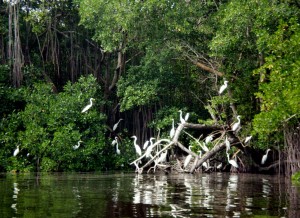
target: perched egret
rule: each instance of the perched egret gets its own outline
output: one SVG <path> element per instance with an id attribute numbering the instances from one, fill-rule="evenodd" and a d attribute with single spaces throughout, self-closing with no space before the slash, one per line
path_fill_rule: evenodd
<path id="1" fill-rule="evenodd" d="M 180 120 L 182 124 L 186 122 L 182 115 L 182 110 L 179 110 L 180 114 Z"/>
<path id="2" fill-rule="evenodd" d="M 240 117 L 238 114 L 237 118 L 238 122 L 234 123 L 234 125 L 232 127 L 232 131 L 235 131 L 239 128 L 240 124 Z"/>
<path id="3" fill-rule="evenodd" d="M 149 145 L 145 153 L 146 158 L 149 158 L 151 155 L 151 153 L 153 149 L 153 141 L 152 140 L 156 139 L 152 137 L 150 139 L 150 147 Z"/>
<path id="4" fill-rule="evenodd" d="M 272 149 L 267 149 L 266 153 L 267 154 L 263 155 L 261 162 L 262 166 L 266 161 L 268 156 L 268 152 Z"/>
<path id="5" fill-rule="evenodd" d="M 188 112 L 185 116 L 184 120 L 187 121 L 189 117 L 189 113 Z"/>
<path id="6" fill-rule="evenodd" d="M 248 136 L 248 138 L 247 136 L 244 142 L 246 143 L 251 140 L 252 136 Z"/>
<path id="7" fill-rule="evenodd" d="M 203 162 L 202 165 L 206 170 L 210 168 L 209 164 L 207 162 Z"/>
<path id="8" fill-rule="evenodd" d="M 83 141 L 80 140 L 76 143 L 78 144 L 73 146 L 73 150 L 77 150 L 80 146 L 80 143 Z"/>
<path id="9" fill-rule="evenodd" d="M 136 152 L 140 157 L 142 154 L 141 148 L 140 147 L 137 143 L 137 137 L 135 136 L 130 137 L 133 138 L 134 138 L 134 144 Z"/>
<path id="10" fill-rule="evenodd" d="M 87 111 L 92 107 L 93 101 L 94 100 L 96 100 L 94 98 L 90 98 L 90 105 L 89 103 L 86 107 L 85 106 L 81 112 L 82 113 L 86 112 Z"/>
<path id="11" fill-rule="evenodd" d="M 190 162 L 192 158 L 192 156 L 190 153 L 185 159 L 184 164 L 184 168 L 188 167 L 187 166 Z M 189 146 L 189 150 L 191 151 L 191 146 Z"/>
<path id="12" fill-rule="evenodd" d="M 115 131 L 117 129 L 119 122 L 123 120 L 122 118 L 120 119 L 119 120 L 117 123 L 115 123 L 112 130 Z"/>
<path id="13" fill-rule="evenodd" d="M 15 156 L 19 153 L 20 149 L 19 151 L 19 145 L 18 145 L 13 154 L 13 156 Z"/>
<path id="14" fill-rule="evenodd" d="M 219 164 L 219 166 L 218 164 L 216 168 L 218 169 L 221 169 L 222 165 L 222 163 Z"/>
<path id="15" fill-rule="evenodd" d="M 116 143 L 116 152 L 119 156 L 121 153 L 118 147 L 118 140 Z"/>
<path id="16" fill-rule="evenodd" d="M 174 137 L 175 133 L 174 120 L 173 118 L 172 121 L 172 129 L 170 131 L 170 138 L 172 139 Z"/>
<path id="17" fill-rule="evenodd" d="M 223 85 L 221 86 L 219 90 L 219 94 L 221 94 L 227 87 L 228 81 L 225 80 Z"/>
<path id="18" fill-rule="evenodd" d="M 118 137 L 115 137 L 115 138 L 112 142 L 111 144 L 114 145 L 118 143 L 118 141 L 117 143 Z"/>
<path id="19" fill-rule="evenodd" d="M 192 158 L 192 156 L 190 153 L 185 159 L 184 164 L 184 168 L 188 167 L 187 166 L 190 162 Z"/>
<path id="20" fill-rule="evenodd" d="M 205 140 L 205 144 L 207 144 L 212 141 L 213 137 L 214 136 L 211 135 L 207 136 Z"/>
<path id="21" fill-rule="evenodd" d="M 166 161 L 167 153 L 167 151 L 163 152 L 162 152 L 159 158 L 156 163 L 159 164 L 157 163 L 162 163 Z"/>
<path id="22" fill-rule="evenodd" d="M 225 139 L 226 151 L 227 153 L 230 149 L 230 143 L 226 135 Z"/>
<path id="23" fill-rule="evenodd" d="M 149 141 L 148 140 L 146 141 L 145 142 L 143 146 L 144 151 L 148 146 L 149 145 Z"/>
<path id="24" fill-rule="evenodd" d="M 229 155 L 230 154 L 226 153 L 227 154 L 227 158 L 229 163 L 236 168 L 238 168 L 238 165 L 235 160 L 231 159 L 229 159 Z"/>

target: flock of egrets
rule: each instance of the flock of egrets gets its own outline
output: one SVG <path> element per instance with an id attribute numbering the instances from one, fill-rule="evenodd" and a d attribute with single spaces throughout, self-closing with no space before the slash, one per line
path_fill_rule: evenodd
<path id="1" fill-rule="evenodd" d="M 136 165 L 137 170 L 139 169 L 138 164 L 142 162 L 140 160 L 144 157 L 147 159 L 154 158 L 155 166 L 166 161 L 167 155 L 168 150 L 166 149 L 163 151 L 158 149 L 161 142 L 171 142 L 175 135 L 176 130 L 173 118 L 172 121 L 172 127 L 169 134 L 170 139 L 163 139 L 158 142 L 154 143 L 154 138 L 152 137 L 148 140 L 146 140 L 142 147 L 144 151 L 144 155 L 141 148 L 137 143 L 137 137 L 132 135 L 135 150 L 138 157 L 137 161 L 132 162 Z M 226 152 L 228 163 L 232 165 L 233 167 L 238 168 L 238 163 L 234 160 L 229 158 L 230 143 L 226 136 L 225 138 Z M 213 141 L 213 134 L 208 135 L 202 143 L 196 140 L 204 152 L 209 152 L 207 145 Z M 180 115 L 179 117 L 181 125 L 185 123 L 189 120 L 189 113 L 186 113 L 184 117 L 182 110 L 179 110 Z M 230 127 L 233 132 L 237 131 L 240 128 L 241 122 L 239 114 L 236 118 L 238 120 Z M 114 137 L 116 138 L 112 141 L 112 145 L 116 147 L 116 153 L 120 156 L 121 152 L 119 148 L 118 137 Z M 192 159 L 193 155 L 189 154 L 185 158 L 183 165 L 183 167 L 185 170 Z M 90 103 L 82 109 L 81 113 L 85 113 L 91 108 L 93 104 L 94 98 L 89 98 Z M 222 94 L 228 85 L 228 81 L 225 80 L 223 85 L 220 88 L 218 93 Z M 261 164 L 264 164 L 267 159 L 268 153 L 271 149 L 268 149 L 263 157 L 262 156 Z M 123 119 L 121 118 L 118 122 L 113 125 L 112 131 L 116 130 L 119 124 Z M 79 140 L 77 144 L 72 147 L 75 151 L 80 147 L 81 140 Z M 12 155 L 17 156 L 20 151 L 19 144 Z M 210 169 L 209 162 L 205 162 L 201 165 L 205 168 Z M 245 137 L 244 143 L 247 143 L 251 140 L 252 136 Z M 199 157 L 201 158 L 202 154 L 202 150 L 199 150 Z M 217 170 L 222 167 L 222 163 L 217 166 Z M 191 146 L 189 146 L 189 150 L 191 150 Z M 153 148 L 156 147 L 156 150 Z"/>

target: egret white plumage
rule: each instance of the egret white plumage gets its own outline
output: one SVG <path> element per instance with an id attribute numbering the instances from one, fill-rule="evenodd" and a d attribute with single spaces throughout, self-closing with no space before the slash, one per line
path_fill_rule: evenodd
<path id="1" fill-rule="evenodd" d="M 91 108 L 93 104 L 93 100 L 96 100 L 94 98 L 90 98 L 90 104 L 89 104 L 85 107 L 82 109 L 81 113 L 83 113 L 87 111 Z"/>
<path id="2" fill-rule="evenodd" d="M 246 137 L 244 142 L 246 143 L 251 140 L 252 136 L 248 136 Z"/>
<path id="3" fill-rule="evenodd" d="M 180 114 L 180 120 L 183 125 L 185 122 L 186 122 L 182 115 L 182 110 L 179 110 Z"/>
<path id="4" fill-rule="evenodd" d="M 112 142 L 111 144 L 114 145 L 117 143 L 118 137 L 115 137 L 115 138 Z"/>
<path id="5" fill-rule="evenodd" d="M 117 123 L 115 123 L 112 130 L 115 131 L 117 129 L 118 125 L 120 122 L 120 121 L 124 120 L 122 118 L 120 119 L 119 120 Z"/>
<path id="6" fill-rule="evenodd" d="M 156 163 L 156 164 L 165 162 L 166 160 L 167 155 L 167 151 L 163 152 L 162 152 Z"/>
<path id="7" fill-rule="evenodd" d="M 152 140 L 156 139 L 152 137 L 150 139 L 150 144 L 147 149 L 145 153 L 145 157 L 148 158 L 151 156 L 151 153 L 153 149 L 153 141 Z"/>
<path id="8" fill-rule="evenodd" d="M 144 151 L 148 146 L 149 145 L 149 141 L 148 140 L 146 141 L 145 142 L 143 146 Z"/>
<path id="9" fill-rule="evenodd" d="M 185 159 L 184 163 L 183 167 L 184 166 L 185 169 L 187 166 L 190 162 L 192 158 L 192 155 L 190 154 L 188 155 L 187 155 Z"/>
<path id="10" fill-rule="evenodd" d="M 133 138 L 134 138 L 134 144 L 136 152 L 140 157 L 142 154 L 141 148 L 140 147 L 137 143 L 137 137 L 135 136 L 130 137 Z"/>
<path id="11" fill-rule="evenodd" d="M 227 154 L 227 158 L 229 163 L 236 168 L 238 168 L 238 165 L 235 160 L 229 158 L 229 155 L 230 154 L 226 153 Z"/>
<path id="12" fill-rule="evenodd" d="M 230 143 L 226 135 L 225 139 L 226 151 L 227 153 L 230 149 Z"/>
<path id="13" fill-rule="evenodd" d="M 173 136 L 174 138 L 175 132 L 174 119 L 172 119 L 172 129 L 170 131 L 170 137 L 172 140 Z"/>
<path id="14" fill-rule="evenodd" d="M 218 169 L 221 169 L 222 165 L 222 163 L 219 164 L 219 166 L 218 164 L 216 168 Z"/>
<path id="15" fill-rule="evenodd" d="M 77 150 L 80 146 L 80 143 L 83 141 L 80 140 L 76 143 L 78 144 L 73 146 L 73 150 Z"/>
<path id="16" fill-rule="evenodd" d="M 212 141 L 213 137 L 214 136 L 210 135 L 206 137 L 205 142 L 207 144 Z"/>
<path id="17" fill-rule="evenodd" d="M 185 159 L 184 164 L 184 168 L 188 167 L 187 166 L 190 162 L 192 158 L 192 156 L 190 153 Z M 191 146 L 188 147 L 191 152 Z"/>
<path id="18" fill-rule="evenodd" d="M 184 120 L 187 121 L 189 117 L 189 113 L 188 112 L 185 116 Z"/>
<path id="19" fill-rule="evenodd" d="M 268 152 L 272 149 L 267 149 L 266 153 L 267 154 L 263 155 L 261 162 L 262 166 L 266 161 L 268 156 Z"/>
<path id="20" fill-rule="evenodd" d="M 121 153 L 118 147 L 118 140 L 116 143 L 116 152 L 119 156 Z"/>
<path id="21" fill-rule="evenodd" d="M 13 154 L 13 156 L 15 156 L 20 152 L 19 145 L 18 145 Z"/>
<path id="22" fill-rule="evenodd" d="M 240 126 L 240 117 L 238 114 L 237 118 L 238 122 L 234 123 L 234 125 L 232 127 L 232 131 L 236 131 Z"/>
<path id="23" fill-rule="evenodd" d="M 228 81 L 225 80 L 223 85 L 221 86 L 219 90 L 219 94 L 221 94 L 227 87 Z"/>

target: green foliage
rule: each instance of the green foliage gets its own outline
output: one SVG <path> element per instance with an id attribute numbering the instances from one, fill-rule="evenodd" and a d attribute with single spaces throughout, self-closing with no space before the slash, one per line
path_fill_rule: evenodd
<path id="1" fill-rule="evenodd" d="M 292 19 L 288 22 L 284 22 L 279 25 L 277 30 L 274 34 L 270 34 L 268 38 L 264 36 L 265 40 L 267 40 L 267 46 L 269 55 L 266 58 L 265 64 L 255 72 L 264 75 L 266 82 L 260 83 L 260 92 L 257 93 L 257 97 L 261 99 L 262 102 L 261 107 L 261 113 L 254 117 L 254 130 L 262 137 L 267 136 L 270 134 L 283 128 L 284 125 L 295 120 L 295 118 L 299 118 L 300 104 L 299 105 L 300 93 L 300 58 L 300 30 L 299 23 L 294 19 Z"/>
<path id="2" fill-rule="evenodd" d="M 300 185 L 300 172 L 295 172 L 297 173 L 294 173 L 291 177 L 293 183 L 299 185 Z"/>
<path id="3" fill-rule="evenodd" d="M 53 93 L 51 85 L 42 83 L 34 85 L 33 89 L 24 89 L 24 97 L 27 103 L 24 110 L 18 113 L 14 113 L 3 122 L 2 131 L 6 133 L 1 135 L 2 143 L 8 152 L 5 154 L 7 158 L 12 158 L 18 164 L 14 164 L 15 169 L 24 171 L 26 168 L 30 169 L 34 166 L 38 166 L 43 171 L 54 171 L 93 170 L 105 168 L 107 163 L 102 160 L 107 142 L 104 136 L 105 130 L 105 116 L 96 110 L 102 103 L 101 97 L 97 94 L 98 86 L 93 76 L 88 77 L 81 77 L 77 83 L 73 84 L 69 83 L 64 87 L 64 91 L 58 94 Z M 95 98 L 95 105 L 86 113 L 81 113 L 82 108 L 89 103 L 90 96 Z M 15 145 L 20 145 L 20 153 L 15 157 L 11 157 Z M 80 140 L 84 141 L 77 151 L 72 148 Z M 25 159 L 26 163 L 20 165 Z"/>

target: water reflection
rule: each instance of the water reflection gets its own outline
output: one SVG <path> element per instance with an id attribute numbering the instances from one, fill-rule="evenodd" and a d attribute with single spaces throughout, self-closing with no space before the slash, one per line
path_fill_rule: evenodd
<path id="1" fill-rule="evenodd" d="M 232 174 L 217 173 L 193 175 L 187 174 L 173 175 L 99 174 L 45 174 L 37 176 L 32 174 L 12 176 L 10 174 L 0 177 L 0 195 L 4 197 L 0 202 L 0 217 L 18 217 L 22 216 L 35 217 L 51 216 L 56 217 L 173 217 L 250 217 L 254 216 L 299 217 L 300 211 L 299 193 L 296 187 L 284 182 L 283 177 L 242 174 Z"/>

